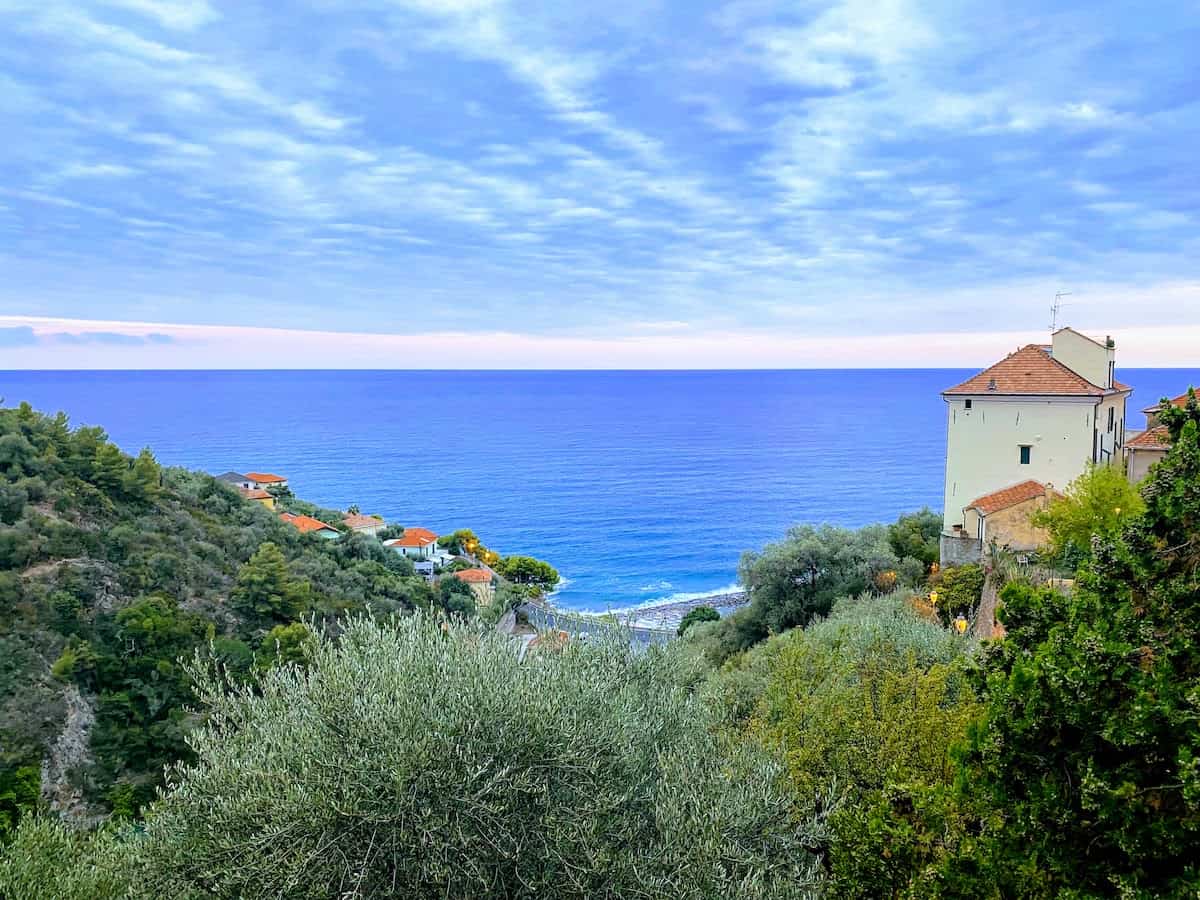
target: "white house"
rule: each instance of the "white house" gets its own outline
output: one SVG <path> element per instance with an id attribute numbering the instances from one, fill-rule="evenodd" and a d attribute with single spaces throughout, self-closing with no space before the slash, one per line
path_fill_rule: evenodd
<path id="1" fill-rule="evenodd" d="M 288 482 L 287 478 L 276 474 L 256 472 L 249 472 L 245 474 L 246 482 L 243 486 L 253 489 L 288 488 Z"/>
<path id="2" fill-rule="evenodd" d="M 386 527 L 386 523 L 381 517 L 374 515 L 367 515 L 355 513 L 345 515 L 342 521 L 351 532 L 375 536 Z"/>
<path id="3" fill-rule="evenodd" d="M 437 535 L 428 529 L 418 527 L 406 528 L 402 537 L 385 541 L 384 544 L 408 558 L 415 560 L 432 560 L 442 555 L 437 543 Z"/>
<path id="4" fill-rule="evenodd" d="M 1064 488 L 1092 463 L 1104 464 L 1121 459 L 1125 433 L 1126 401 L 1132 389 L 1114 380 L 1115 346 L 1110 338 L 1102 344 L 1067 327 L 1053 333 L 1051 345 L 1029 344 L 941 395 L 947 404 L 947 448 L 944 498 L 943 561 L 947 565 L 979 558 L 984 544 L 980 534 L 967 528 L 968 511 L 979 499 L 1029 481 L 1038 482 L 1047 492 Z"/>

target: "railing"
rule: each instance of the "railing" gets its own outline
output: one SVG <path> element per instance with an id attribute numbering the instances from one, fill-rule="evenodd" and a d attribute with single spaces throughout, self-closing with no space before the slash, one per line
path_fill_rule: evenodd
<path id="1" fill-rule="evenodd" d="M 629 637 L 632 644 L 665 644 L 676 637 L 676 631 L 652 628 L 607 621 L 602 618 L 561 611 L 543 602 L 531 601 L 521 605 L 519 609 L 531 625 L 539 629 L 561 630 L 575 636 L 608 633 L 614 633 Z"/>

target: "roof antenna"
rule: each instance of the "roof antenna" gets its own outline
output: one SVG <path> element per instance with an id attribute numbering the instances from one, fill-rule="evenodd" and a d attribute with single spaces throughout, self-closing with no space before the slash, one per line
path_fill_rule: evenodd
<path id="1" fill-rule="evenodd" d="M 1070 296 L 1073 292 L 1065 291 L 1056 292 L 1054 302 L 1051 308 L 1052 315 L 1051 330 L 1051 334 L 1058 330 L 1057 323 L 1061 308 L 1064 304 L 1062 302 L 1062 298 L 1066 296 Z"/>

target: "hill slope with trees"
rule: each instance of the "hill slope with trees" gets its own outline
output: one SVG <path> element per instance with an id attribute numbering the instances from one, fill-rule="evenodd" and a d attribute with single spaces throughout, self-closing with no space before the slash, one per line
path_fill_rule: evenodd
<path id="1" fill-rule="evenodd" d="M 178 661 L 199 651 L 217 656 L 234 674 L 244 674 L 296 656 L 309 634 L 304 621 L 364 610 L 385 613 L 431 606 L 437 599 L 407 561 L 370 538 L 347 534 L 335 542 L 302 535 L 272 512 L 205 474 L 160 467 L 149 450 L 128 457 L 97 427 L 72 428 L 64 415 L 45 416 L 25 405 L 0 411 L 0 833 L 13 825 L 19 809 L 33 805 L 44 785 L 52 807 L 89 820 L 112 810 L 130 816 L 153 795 L 165 764 L 189 756 L 184 737 L 190 723 L 191 686 Z"/>

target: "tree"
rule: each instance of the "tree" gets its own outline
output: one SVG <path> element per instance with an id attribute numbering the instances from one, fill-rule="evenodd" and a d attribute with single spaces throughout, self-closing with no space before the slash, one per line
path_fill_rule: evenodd
<path id="1" fill-rule="evenodd" d="M 349 621 L 337 642 L 319 639 L 304 677 L 280 667 L 263 674 L 254 690 L 230 690 L 208 666 L 197 670 L 199 695 L 210 715 L 192 738 L 197 762 L 179 768 L 168 791 L 146 816 L 141 839 L 123 843 L 137 896 L 422 897 L 426 896 L 571 897 L 603 896 L 784 898 L 806 895 L 819 877 L 807 845 L 821 829 L 819 821 L 794 821 L 777 762 L 752 744 L 721 741 L 700 698 L 671 684 L 679 663 L 672 652 L 635 653 L 616 642 L 576 646 L 523 663 L 501 635 L 414 615 L 389 624 Z"/>
<path id="2" fill-rule="evenodd" d="M 560 579 L 559 573 L 550 564 L 528 556 L 509 556 L 502 559 L 495 567 L 496 572 L 502 576 L 519 584 L 536 586 L 544 591 L 551 591 Z"/>
<path id="3" fill-rule="evenodd" d="M 926 507 L 917 512 L 901 516 L 896 522 L 888 527 L 888 541 L 895 556 L 899 559 L 911 558 L 919 561 L 927 572 L 940 559 L 940 546 L 939 542 L 943 523 L 941 517 Z"/>
<path id="4" fill-rule="evenodd" d="M 289 573 L 286 560 L 278 546 L 272 542 L 265 542 L 238 571 L 236 586 L 231 595 L 231 601 L 235 608 L 258 622 L 287 621 L 295 619 L 303 610 L 309 597 L 310 589 L 308 583 L 293 580 Z"/>
<path id="5" fill-rule="evenodd" d="M 979 790 L 999 820 L 981 837 L 978 853 L 962 866 L 1005 891 L 1028 896 L 1193 896 L 1200 888 L 1200 729 L 1197 725 L 1197 685 L 1200 681 L 1200 408 L 1193 399 L 1184 409 L 1164 409 L 1160 418 L 1170 431 L 1173 446 L 1144 484 L 1145 513 L 1122 524 L 1118 533 L 1096 539 L 1071 593 L 1013 584 L 1004 589 L 1001 616 L 1008 634 L 987 653 L 980 676 L 987 705 L 985 722 L 973 733 L 962 782 Z"/>
<path id="6" fill-rule="evenodd" d="M 160 490 L 161 470 L 150 448 L 143 448 L 123 476 L 122 487 L 125 494 L 134 499 L 145 501 L 151 501 L 158 497 Z"/>
<path id="7" fill-rule="evenodd" d="M 739 566 L 739 578 L 750 594 L 750 606 L 722 620 L 720 631 L 733 637 L 732 644 L 736 649 L 744 649 L 774 633 L 795 627 L 804 627 L 815 618 L 826 615 L 837 598 L 877 592 L 877 577 L 896 568 L 899 562 L 889 546 L 887 529 L 883 526 L 870 526 L 856 531 L 830 526 L 804 526 L 792 527 L 783 541 L 767 545 L 762 551 L 744 553 Z"/>
<path id="8" fill-rule="evenodd" d="M 438 594 L 441 606 L 444 612 L 449 615 L 456 615 L 466 618 L 474 615 L 476 610 L 475 597 L 469 585 L 457 577 L 449 576 L 441 579 L 438 585 Z"/>
<path id="9" fill-rule="evenodd" d="M 689 610 L 682 618 L 677 630 L 677 634 L 681 636 L 693 625 L 705 622 L 719 621 L 721 617 L 717 610 L 710 606 L 702 605 Z"/>
<path id="10" fill-rule="evenodd" d="M 126 458 L 114 444 L 105 442 L 100 444 L 96 447 L 92 467 L 92 480 L 96 485 L 109 494 L 115 494 L 122 489 L 129 466 Z"/>
<path id="11" fill-rule="evenodd" d="M 1093 537 L 1109 539 L 1118 534 L 1124 524 L 1137 518 L 1146 506 L 1136 487 L 1130 484 L 1121 469 L 1115 466 L 1090 466 L 1087 470 L 1068 485 L 1064 495 L 1033 515 L 1031 520 L 1034 525 L 1047 529 L 1050 535 L 1052 552 L 1059 558 L 1078 559 L 1091 552 Z"/>
<path id="12" fill-rule="evenodd" d="M 288 625 L 278 625 L 271 629 L 264 638 L 258 656 L 258 666 L 264 669 L 278 665 L 295 664 L 302 665 L 306 663 L 312 650 L 315 636 L 310 628 L 302 622 L 296 622 Z"/>

